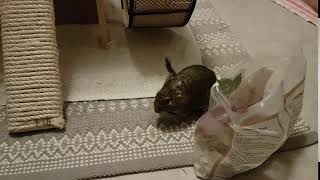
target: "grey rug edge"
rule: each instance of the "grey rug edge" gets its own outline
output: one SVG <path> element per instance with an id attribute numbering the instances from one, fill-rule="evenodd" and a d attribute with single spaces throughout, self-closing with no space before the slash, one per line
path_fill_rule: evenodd
<path id="1" fill-rule="evenodd" d="M 72 168 L 66 171 L 66 169 L 55 170 L 39 172 L 40 173 L 33 173 L 18 175 L 2 176 L 0 180 L 23 180 L 30 179 L 61 180 L 88 180 L 95 179 L 106 178 L 124 175 L 141 173 L 146 172 L 158 171 L 192 166 L 192 153 L 186 153 L 184 154 L 172 155 L 164 157 L 159 157 L 149 158 L 148 160 L 142 159 L 128 161 L 109 164 L 104 164 L 92 166 Z M 116 168 L 120 166 L 122 168 Z"/>
<path id="2" fill-rule="evenodd" d="M 1 179 L 6 180 L 15 180 L 36 179 L 57 180 L 55 179 L 64 180 L 68 180 L 72 179 L 79 180 L 86 180 L 115 177 L 118 176 L 134 174 L 151 172 L 187 167 L 192 167 L 192 161 L 193 153 L 186 153 L 184 154 L 174 155 L 150 158 L 148 160 L 142 159 L 116 163 L 107 165 L 105 164 L 85 167 L 71 168 L 67 171 L 65 169 L 49 171 L 45 171 L 37 173 L 24 174 L 20 175 L 2 176 Z M 298 136 L 291 137 L 290 136 L 286 142 L 275 154 L 288 151 L 299 149 L 313 145 L 318 142 L 318 136 L 316 131 L 313 131 L 310 133 Z M 306 141 L 302 141 L 303 138 Z M 122 167 L 118 169 L 117 167 Z"/>

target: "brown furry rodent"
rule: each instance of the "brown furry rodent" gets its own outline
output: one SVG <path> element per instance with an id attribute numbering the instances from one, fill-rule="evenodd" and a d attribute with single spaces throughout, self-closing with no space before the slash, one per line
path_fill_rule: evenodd
<path id="1" fill-rule="evenodd" d="M 207 111 L 209 102 L 210 90 L 213 85 L 216 81 L 216 77 L 214 72 L 206 67 L 202 65 L 192 65 L 185 68 L 177 74 L 172 67 L 170 60 L 165 57 L 166 67 L 169 73 L 162 88 L 156 95 L 154 103 L 154 108 L 155 112 L 159 114 L 171 123 L 178 123 L 185 120 L 188 116 L 195 115 L 199 117 L 205 112 Z"/>

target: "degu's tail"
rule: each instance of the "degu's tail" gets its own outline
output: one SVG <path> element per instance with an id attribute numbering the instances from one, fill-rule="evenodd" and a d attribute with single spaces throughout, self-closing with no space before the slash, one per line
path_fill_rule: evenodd
<path id="1" fill-rule="evenodd" d="M 166 67 L 169 73 L 171 73 L 176 74 L 176 73 L 172 67 L 171 62 L 171 60 L 167 57 L 165 57 Z"/>

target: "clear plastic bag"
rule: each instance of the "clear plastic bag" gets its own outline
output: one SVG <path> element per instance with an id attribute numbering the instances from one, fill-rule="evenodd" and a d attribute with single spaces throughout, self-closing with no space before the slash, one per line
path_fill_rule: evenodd
<path id="1" fill-rule="evenodd" d="M 256 66 L 255 71 L 251 69 L 254 65 L 247 65 L 241 73 L 235 74 L 234 79 L 221 79 L 213 86 L 211 90 L 209 110 L 197 121 L 195 133 L 194 162 L 194 168 L 198 177 L 209 179 L 222 179 L 230 177 L 257 167 L 267 160 L 270 156 L 282 146 L 287 139 L 292 124 L 298 119 L 302 106 L 304 87 L 304 79 L 306 68 L 306 62 L 300 51 L 297 54 L 289 58 L 283 58 L 282 63 Z M 253 73 L 245 74 L 250 68 Z"/>

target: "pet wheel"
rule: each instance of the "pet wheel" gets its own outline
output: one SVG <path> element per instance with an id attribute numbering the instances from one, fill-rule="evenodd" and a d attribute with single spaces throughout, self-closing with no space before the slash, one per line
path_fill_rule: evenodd
<path id="1" fill-rule="evenodd" d="M 196 0 L 121 0 L 123 12 L 123 17 L 125 25 L 130 28 L 147 27 L 178 27 L 183 26 L 187 24 L 195 8 Z"/>

